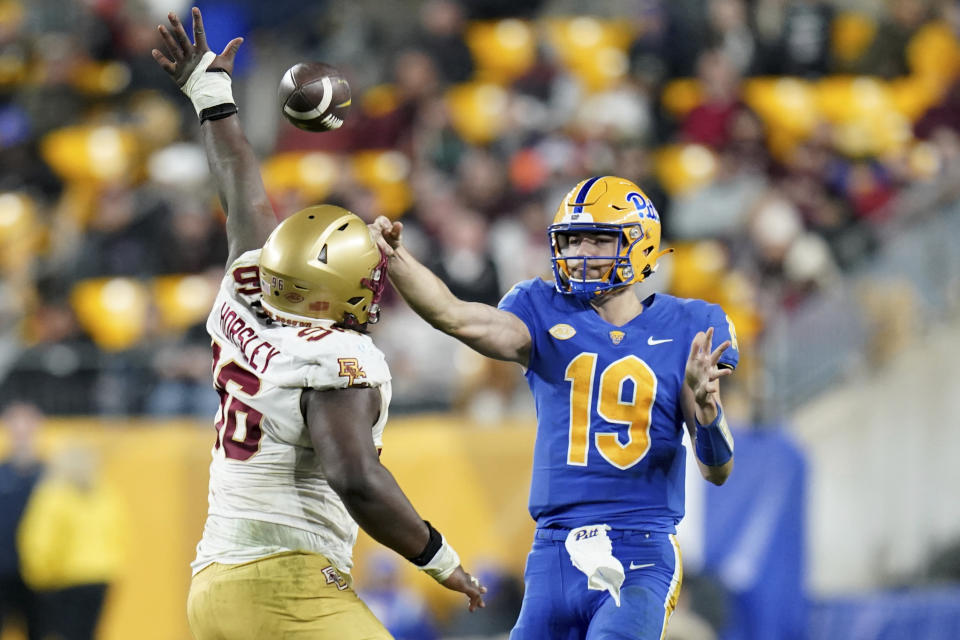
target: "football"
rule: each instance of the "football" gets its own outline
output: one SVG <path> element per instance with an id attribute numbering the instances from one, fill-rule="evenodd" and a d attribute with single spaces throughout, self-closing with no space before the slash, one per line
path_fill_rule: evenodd
<path id="1" fill-rule="evenodd" d="M 337 68 L 321 62 L 301 62 L 288 69 L 281 79 L 278 92 L 281 109 L 287 120 L 300 129 L 317 132 L 333 130 L 342 126 L 351 104 L 351 91 L 347 80 Z"/>

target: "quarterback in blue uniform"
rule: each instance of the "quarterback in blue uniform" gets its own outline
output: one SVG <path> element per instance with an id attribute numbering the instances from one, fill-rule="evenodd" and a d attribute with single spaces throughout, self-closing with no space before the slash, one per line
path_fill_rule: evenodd
<path id="1" fill-rule="evenodd" d="M 685 448 L 681 445 L 683 424 L 687 425 L 702 475 L 713 484 L 723 484 L 733 467 L 733 443 L 722 412 L 718 380 L 736 368 L 738 356 L 734 327 L 720 306 L 658 293 L 641 299 L 632 287 L 654 273 L 660 256 L 660 219 L 652 203 L 633 182 L 605 175 L 584 180 L 566 195 L 547 231 L 553 254 L 554 282 L 535 279 L 519 283 L 504 296 L 498 308 L 461 301 L 404 249 L 401 240 L 402 225 L 380 217 L 371 227 L 389 258 L 389 277 L 410 306 L 428 322 L 485 355 L 522 364 L 535 399 L 538 421 L 529 509 L 538 526 L 525 573 L 526 588 L 522 609 L 510 640 L 662 639 L 682 583 L 682 564 L 674 532 L 684 513 Z"/>

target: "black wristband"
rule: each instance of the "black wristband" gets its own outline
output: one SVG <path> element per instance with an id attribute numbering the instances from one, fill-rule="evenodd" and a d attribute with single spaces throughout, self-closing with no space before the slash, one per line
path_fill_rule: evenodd
<path id="1" fill-rule="evenodd" d="M 237 113 L 239 111 L 235 103 L 225 103 L 204 109 L 200 113 L 200 120 L 201 124 L 208 120 L 216 120 L 224 118 Z"/>
<path id="2" fill-rule="evenodd" d="M 428 564 L 435 556 L 442 546 L 443 542 L 442 536 L 428 521 L 424 521 L 428 528 L 429 532 L 429 539 L 425 548 L 418 556 L 412 558 L 408 558 L 415 566 L 422 567 Z"/>

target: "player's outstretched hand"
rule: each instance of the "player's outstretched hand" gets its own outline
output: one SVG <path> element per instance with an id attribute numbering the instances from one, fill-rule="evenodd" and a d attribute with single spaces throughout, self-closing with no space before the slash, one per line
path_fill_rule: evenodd
<path id="1" fill-rule="evenodd" d="M 485 604 L 482 595 L 487 592 L 487 588 L 481 584 L 477 578 L 465 572 L 461 565 L 445 580 L 441 584 L 449 590 L 460 592 L 468 596 L 469 600 L 468 609 L 472 612 L 479 608 L 484 608 Z"/>
<path id="2" fill-rule="evenodd" d="M 379 216 L 368 227 L 374 240 L 375 240 L 383 253 L 388 257 L 394 257 L 396 250 L 402 245 L 402 234 L 403 224 L 400 222 L 392 222 L 387 218 L 383 216 Z"/>
<path id="3" fill-rule="evenodd" d="M 192 7 L 192 17 L 194 38 L 192 44 L 178 17 L 172 12 L 167 15 L 173 32 L 160 24 L 158 28 L 167 50 L 168 58 L 158 49 L 152 49 L 152 56 L 180 87 L 185 84 L 205 53 L 210 50 L 206 41 L 201 12 L 197 7 Z M 238 37 L 230 41 L 221 53 L 214 58 L 207 70 L 221 70 L 232 74 L 235 56 L 244 39 Z"/>
<path id="4" fill-rule="evenodd" d="M 712 343 L 714 328 L 710 327 L 706 332 L 698 332 L 691 343 L 691 347 L 685 371 L 685 382 L 693 392 L 697 403 L 702 406 L 708 403 L 710 397 L 719 393 L 719 379 L 732 373 L 732 369 L 719 367 L 718 362 L 723 353 L 731 344 L 730 340 L 725 341 L 712 351 Z"/>

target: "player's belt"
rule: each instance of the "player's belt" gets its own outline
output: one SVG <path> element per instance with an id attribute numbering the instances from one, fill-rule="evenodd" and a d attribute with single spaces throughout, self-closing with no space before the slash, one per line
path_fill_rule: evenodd
<path id="1" fill-rule="evenodd" d="M 607 532 L 607 536 L 612 540 L 620 540 L 631 541 L 648 539 L 658 534 L 658 532 L 647 531 L 643 530 L 622 530 L 611 530 Z M 535 532 L 535 538 L 540 540 L 561 541 L 565 541 L 571 529 L 558 527 L 545 527 L 543 528 L 537 528 Z M 666 533 L 660 533 L 660 535 L 666 536 Z"/>

